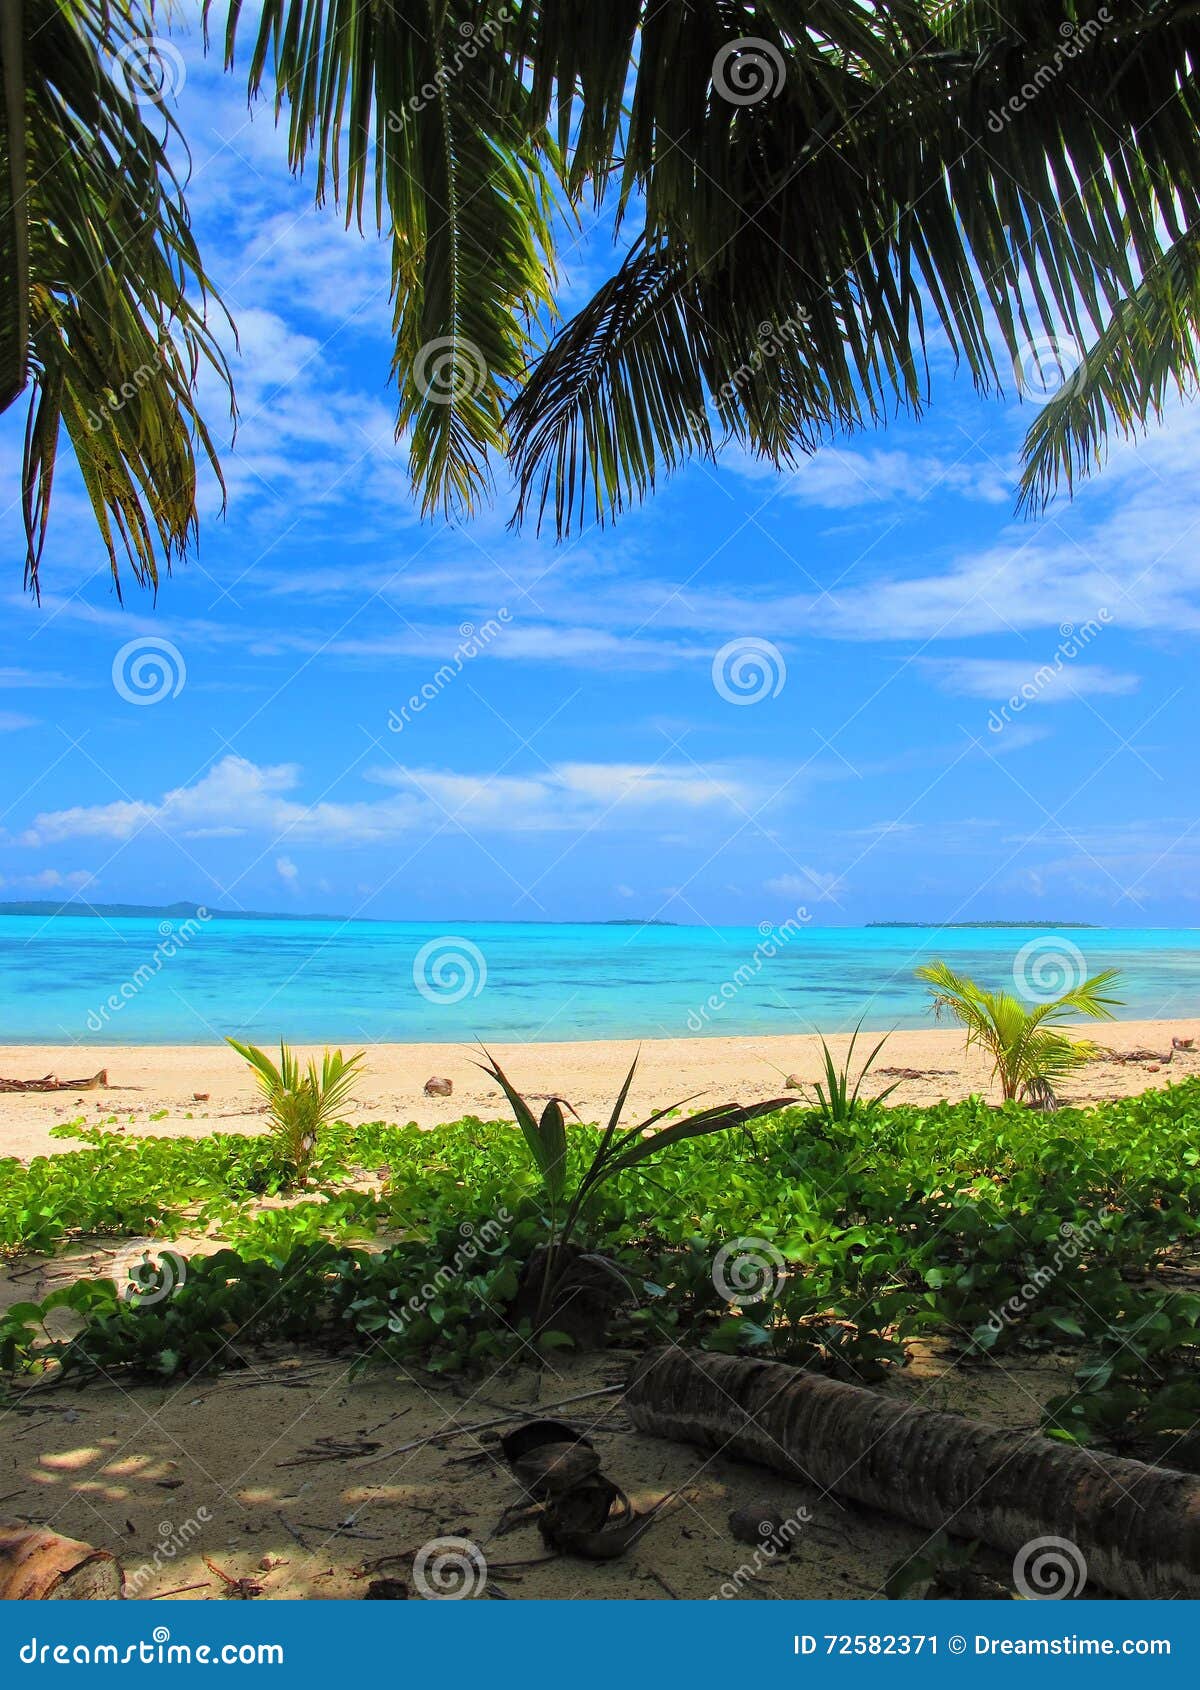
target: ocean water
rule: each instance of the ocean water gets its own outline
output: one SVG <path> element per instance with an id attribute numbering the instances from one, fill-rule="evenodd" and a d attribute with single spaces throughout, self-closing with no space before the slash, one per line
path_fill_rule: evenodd
<path id="1" fill-rule="evenodd" d="M 1122 1018 L 1200 1016 L 1200 930 L 834 928 L 810 926 L 770 929 L 527 924 L 444 925 L 324 921 L 1 916 L 0 921 L 0 1043 L 205 1043 L 231 1035 L 258 1042 L 517 1041 L 845 1031 L 861 1020 L 870 1031 L 930 1024 L 926 995 L 912 971 L 922 961 L 941 958 L 986 984 L 1037 997 L 1105 967 L 1121 969 Z"/>

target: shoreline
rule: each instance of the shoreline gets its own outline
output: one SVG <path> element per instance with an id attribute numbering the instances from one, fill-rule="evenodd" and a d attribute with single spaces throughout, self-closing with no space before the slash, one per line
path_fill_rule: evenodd
<path id="1" fill-rule="evenodd" d="M 214 1132 L 251 1133 L 263 1130 L 262 1106 L 249 1068 L 224 1045 L 17 1045 L 0 1050 L 0 1076 L 28 1080 L 51 1074 L 74 1080 L 108 1069 L 107 1089 L 0 1093 L 0 1155 L 24 1159 L 73 1147 L 48 1135 L 53 1126 L 83 1117 L 91 1124 L 117 1118 L 117 1129 L 142 1134 L 202 1136 Z M 818 1034 L 704 1035 L 655 1039 L 501 1042 L 488 1046 L 518 1090 L 537 1102 L 554 1093 L 566 1097 L 584 1121 L 605 1120 L 639 1044 L 642 1055 L 623 1118 L 627 1122 L 696 1093 L 695 1108 L 727 1100 L 743 1103 L 792 1094 L 784 1081 L 793 1075 L 810 1087 L 822 1073 Z M 367 1054 L 361 1079 L 345 1118 L 351 1122 L 381 1120 L 431 1127 L 472 1115 L 485 1119 L 512 1119 L 504 1094 L 477 1068 L 478 1051 L 467 1043 L 346 1044 Z M 1088 1023 L 1071 1030 L 1119 1054 L 1145 1050 L 1158 1057 L 1123 1063 L 1101 1057 L 1062 1087 L 1062 1102 L 1083 1104 L 1127 1096 L 1200 1074 L 1199 1018 Z M 899 1079 L 890 1103 L 929 1104 L 979 1093 L 998 1102 L 988 1057 L 977 1049 L 967 1053 L 961 1028 L 900 1029 L 889 1035 L 863 1088 L 868 1098 Z M 434 1075 L 452 1080 L 453 1096 L 427 1098 L 422 1087 Z M 862 1032 L 854 1049 L 854 1074 L 881 1035 Z M 827 1038 L 836 1061 L 844 1062 L 851 1035 L 838 1033 Z M 1172 1050 L 1172 1038 L 1196 1040 L 1191 1051 Z M 321 1047 L 296 1046 L 304 1060 Z"/>

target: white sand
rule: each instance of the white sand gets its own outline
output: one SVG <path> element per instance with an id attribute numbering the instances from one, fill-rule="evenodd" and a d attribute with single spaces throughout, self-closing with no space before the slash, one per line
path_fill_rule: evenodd
<path id="1" fill-rule="evenodd" d="M 0 1047 L 0 1076 L 29 1079 L 52 1073 L 71 1080 L 108 1068 L 108 1090 L 0 1094 L 0 1153 L 24 1158 L 64 1147 L 47 1136 L 52 1125 L 83 1116 L 94 1122 L 115 1115 L 120 1125 L 139 1132 L 201 1134 L 213 1131 L 256 1131 L 261 1127 L 260 1106 L 251 1074 L 234 1052 L 224 1046 Z M 643 1113 L 700 1092 L 705 1104 L 731 1100 L 743 1102 L 785 1094 L 788 1075 L 810 1084 L 821 1074 L 819 1041 L 812 1035 L 694 1038 L 646 1040 L 625 1117 L 631 1124 Z M 483 1118 L 512 1117 L 500 1090 L 475 1065 L 479 1053 L 467 1045 L 370 1045 L 350 1120 L 414 1121 L 428 1127 L 473 1113 Z M 496 1045 L 493 1051 L 516 1086 L 528 1095 L 564 1095 L 586 1121 L 605 1118 L 637 1047 L 632 1040 Z M 995 1098 L 988 1060 L 978 1052 L 965 1055 L 962 1031 L 944 1028 L 894 1032 L 883 1049 L 877 1067 L 919 1070 L 921 1078 L 902 1080 L 891 1101 L 925 1103 L 980 1092 Z M 1166 1064 L 1097 1061 L 1063 1089 L 1066 1101 L 1086 1101 L 1128 1095 L 1200 1072 L 1200 1050 L 1176 1053 Z M 1098 1042 L 1120 1053 L 1143 1048 L 1170 1057 L 1173 1037 L 1200 1039 L 1200 1023 L 1162 1020 L 1107 1023 L 1085 1029 Z M 454 1082 L 451 1098 L 425 1098 L 423 1083 L 436 1074 Z M 855 1061 L 866 1055 L 876 1039 L 861 1035 Z M 850 1041 L 843 1035 L 829 1041 L 839 1058 Z M 895 1077 L 881 1073 L 866 1090 L 881 1089 Z"/>

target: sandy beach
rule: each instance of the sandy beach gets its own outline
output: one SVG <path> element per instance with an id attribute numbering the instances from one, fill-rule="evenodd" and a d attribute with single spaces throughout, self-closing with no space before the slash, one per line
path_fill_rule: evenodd
<path id="1" fill-rule="evenodd" d="M 38 1046 L 9 1046 L 0 1050 L 0 1076 L 27 1080 L 53 1074 L 72 1081 L 107 1069 L 108 1088 L 44 1093 L 0 1093 L 0 1154 L 25 1158 L 66 1147 L 49 1137 L 50 1127 L 82 1116 L 93 1122 L 115 1117 L 124 1130 L 159 1133 L 253 1132 L 261 1129 L 261 1106 L 247 1066 L 226 1046 Z M 700 1092 L 706 1101 L 748 1101 L 788 1093 L 788 1077 L 810 1084 L 821 1075 L 820 1041 L 812 1035 L 756 1037 L 699 1037 L 645 1041 L 626 1119 Z M 428 1128 L 472 1113 L 484 1119 L 511 1116 L 502 1094 L 476 1066 L 478 1052 L 464 1044 L 382 1044 L 368 1046 L 361 1084 L 347 1118 L 417 1123 Z M 564 1095 L 585 1121 L 604 1118 L 638 1047 L 633 1041 L 498 1044 L 492 1049 L 513 1082 L 529 1096 Z M 1152 1053 L 1137 1061 L 1096 1060 L 1064 1088 L 1064 1101 L 1085 1102 L 1132 1094 L 1200 1073 L 1200 1050 L 1173 1050 L 1172 1039 L 1200 1038 L 1200 1020 L 1123 1021 L 1082 1029 L 1115 1054 Z M 994 1098 L 988 1059 L 977 1051 L 965 1053 L 963 1034 L 953 1027 L 898 1031 L 890 1036 L 877 1062 L 867 1094 L 900 1079 L 892 1102 L 928 1103 L 980 1093 Z M 425 1097 L 423 1084 L 434 1075 L 452 1080 L 451 1097 Z M 856 1065 L 879 1036 L 862 1035 L 855 1053 Z M 850 1039 L 834 1036 L 829 1045 L 840 1059 Z"/>

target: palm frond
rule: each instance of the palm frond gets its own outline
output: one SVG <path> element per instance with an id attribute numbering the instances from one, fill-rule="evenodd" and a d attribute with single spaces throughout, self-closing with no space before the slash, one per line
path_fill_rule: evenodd
<path id="1" fill-rule="evenodd" d="M 517 16 L 507 5 L 450 0 L 264 0 L 255 27 L 248 74 L 252 99 L 273 79 L 277 115 L 288 106 L 289 163 L 299 173 L 313 157 L 317 201 L 330 195 L 361 228 L 370 191 L 372 221 L 392 242 L 395 350 L 392 372 L 399 390 L 397 434 L 407 433 L 411 472 L 426 507 L 458 515 L 478 505 L 490 487 L 489 455 L 505 451 L 504 410 L 534 351 L 534 317 L 553 308 L 553 207 L 557 176 L 557 148 L 532 120 L 530 96 L 508 51 Z M 229 0 L 225 33 L 226 61 L 234 64 L 242 0 Z M 205 0 L 206 25 L 214 2 Z"/>
<path id="2" fill-rule="evenodd" d="M 1104 463 L 1111 434 L 1131 438 L 1161 416 L 1172 392 L 1190 398 L 1200 384 L 1200 236 L 1190 231 L 1153 264 L 1133 293 L 1119 304 L 1105 328 L 1083 353 L 1078 369 L 1042 409 L 1025 438 L 1020 496 L 1021 507 L 1034 513 L 1045 508 L 1061 484 L 1069 490 Z"/>
<path id="3" fill-rule="evenodd" d="M 223 487 L 215 446 L 196 404 L 196 386 L 202 367 L 212 370 L 233 397 L 226 363 L 207 316 L 213 293 L 192 234 L 181 185 L 167 158 L 168 143 L 180 141 L 171 112 L 155 108 L 157 129 L 147 121 L 119 68 L 123 53 L 154 28 L 154 0 L 24 0 L 21 8 L 5 9 L 5 42 L 19 20 L 24 68 L 25 188 L 3 231 L 4 254 L 16 262 L 3 332 L 4 392 L 9 404 L 29 388 L 22 484 L 27 582 L 36 593 L 61 435 L 66 432 L 92 506 L 119 594 L 122 558 L 139 582 L 154 584 L 195 538 L 198 458 L 206 459 Z M 10 122 L 0 129 L 0 177 L 16 185 L 21 172 Z M 27 265 L 9 224 L 22 208 L 29 228 Z M 27 324 L 27 384 L 18 361 L 21 312 Z M 6 44 L 5 79 L 13 57 Z"/>

